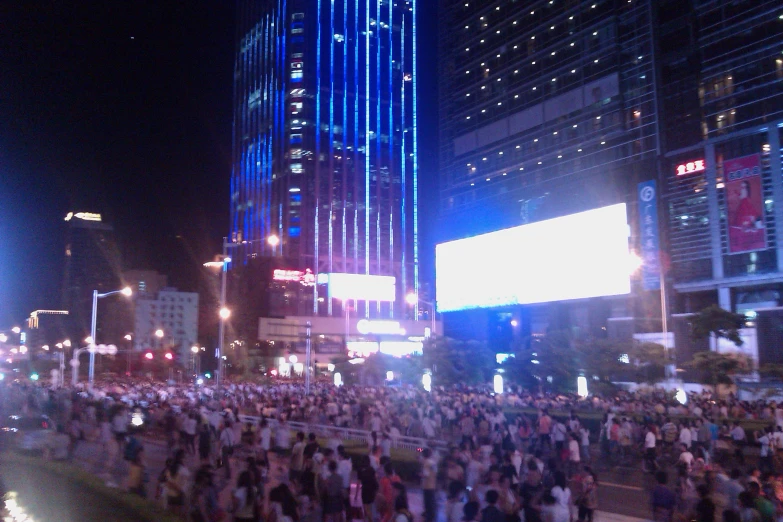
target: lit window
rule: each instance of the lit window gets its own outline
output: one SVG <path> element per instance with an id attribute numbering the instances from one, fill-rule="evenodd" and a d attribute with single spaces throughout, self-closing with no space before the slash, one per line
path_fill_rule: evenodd
<path id="1" fill-rule="evenodd" d="M 291 159 L 301 159 L 303 155 L 302 150 L 303 149 L 291 149 L 290 154 Z"/>
<path id="2" fill-rule="evenodd" d="M 335 34 L 334 36 L 334 40 L 339 43 L 343 43 L 345 39 L 345 37 L 341 34 Z"/>
<path id="3" fill-rule="evenodd" d="M 295 82 L 298 82 L 302 80 L 303 76 L 303 72 L 300 70 L 295 70 L 291 72 L 291 80 Z"/>

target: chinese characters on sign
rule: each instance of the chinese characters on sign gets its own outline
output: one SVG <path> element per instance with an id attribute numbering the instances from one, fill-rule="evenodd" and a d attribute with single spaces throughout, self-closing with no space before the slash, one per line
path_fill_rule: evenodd
<path id="1" fill-rule="evenodd" d="M 640 233 L 640 240 L 642 260 L 642 277 L 644 290 L 660 290 L 659 240 L 658 225 L 656 184 L 655 179 L 638 184 L 638 198 Z"/>
<path id="2" fill-rule="evenodd" d="M 729 250 L 731 254 L 761 250 L 767 248 L 765 227 L 760 154 L 755 154 L 724 161 L 723 166 L 725 181 Z"/>
<path id="3" fill-rule="evenodd" d="M 706 170 L 705 169 L 705 162 L 703 159 L 699 159 L 681 164 L 676 166 L 676 172 L 678 176 L 685 175 Z"/>

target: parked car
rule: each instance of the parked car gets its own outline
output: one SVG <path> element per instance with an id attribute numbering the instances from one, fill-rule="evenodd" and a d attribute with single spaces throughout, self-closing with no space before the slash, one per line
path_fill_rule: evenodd
<path id="1" fill-rule="evenodd" d="M 12 415 L 5 419 L 0 430 L 0 438 L 4 447 L 9 448 L 15 448 L 27 451 L 43 451 L 53 449 L 56 444 L 57 432 L 53 422 L 45 415 L 24 416 Z"/>

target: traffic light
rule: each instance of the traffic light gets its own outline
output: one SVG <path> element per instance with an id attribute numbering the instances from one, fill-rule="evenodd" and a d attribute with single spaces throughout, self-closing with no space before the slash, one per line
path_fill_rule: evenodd
<path id="1" fill-rule="evenodd" d="M 164 357 L 168 360 L 170 361 L 173 360 L 173 354 L 171 352 L 167 352 Z"/>
<path id="2" fill-rule="evenodd" d="M 151 360 L 155 357 L 154 356 L 152 352 L 147 352 L 144 356 L 147 360 Z"/>

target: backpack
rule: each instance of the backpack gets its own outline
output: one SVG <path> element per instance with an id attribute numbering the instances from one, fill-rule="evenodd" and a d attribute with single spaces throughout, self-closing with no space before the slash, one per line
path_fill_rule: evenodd
<path id="1" fill-rule="evenodd" d="M 132 436 L 129 440 L 125 448 L 123 458 L 127 461 L 133 461 L 141 450 L 142 449 L 142 445 L 136 438 Z"/>

